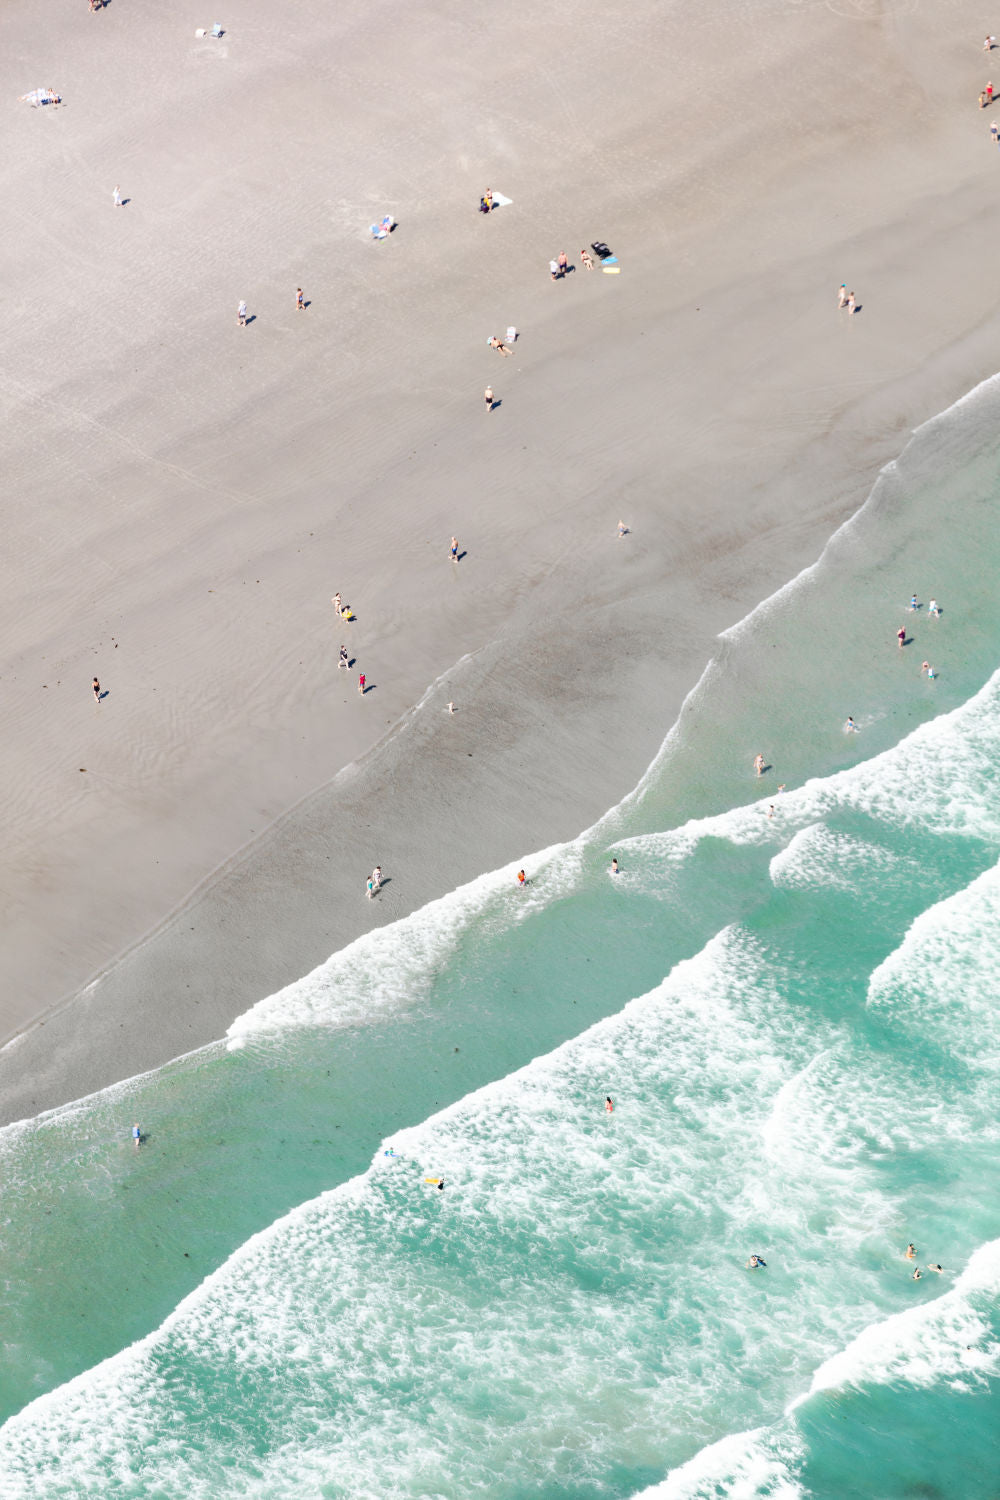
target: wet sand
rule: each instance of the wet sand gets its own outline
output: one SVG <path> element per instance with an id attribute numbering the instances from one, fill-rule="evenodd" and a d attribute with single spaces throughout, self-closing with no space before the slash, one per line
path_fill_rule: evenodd
<path id="1" fill-rule="evenodd" d="M 15 1119 L 158 1063 L 221 1034 L 235 1016 L 367 928 L 409 911 L 476 874 L 577 832 L 635 785 L 724 629 L 813 558 L 913 428 L 995 369 L 998 323 L 989 254 L 999 156 L 976 104 L 988 21 L 848 3 L 689 13 L 644 3 L 616 15 L 592 3 L 542 17 L 520 1 L 499 11 L 274 9 L 246 0 L 220 43 L 193 36 L 206 17 L 117 0 L 97 16 L 81 4 L 40 28 L 24 3 L 4 11 L 0 76 L 9 113 L 0 268 L 6 292 L 1 669 L 9 713 L 0 758 L 7 810 L 0 874 L 3 908 L 0 1116 Z M 621 275 L 578 269 L 553 285 L 548 260 L 600 237 L 620 255 Z M 16 96 L 46 83 L 63 93 L 60 109 L 29 109 Z M 514 200 L 487 218 L 474 210 L 488 184 Z M 377 902 L 365 901 L 364 880 L 377 860 L 390 878 Z M 846 279 L 861 303 L 853 319 L 836 310 L 836 287 Z M 512 323 L 522 332 L 508 360 L 486 347 Z M 328 602 L 338 588 L 358 619 L 341 629 Z M 366 227 L 388 211 L 399 227 L 376 245 Z M 341 639 L 358 666 L 337 671 Z M 484 413 L 487 381 L 501 404 Z"/>

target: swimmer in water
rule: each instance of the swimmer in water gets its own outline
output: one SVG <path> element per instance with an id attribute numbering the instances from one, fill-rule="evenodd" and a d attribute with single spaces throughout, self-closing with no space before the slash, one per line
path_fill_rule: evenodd
<path id="1" fill-rule="evenodd" d="M 767 1263 L 758 1254 L 752 1254 L 746 1263 L 746 1268 L 750 1269 L 765 1268 Z"/>
<path id="2" fill-rule="evenodd" d="M 920 1268 L 916 1267 L 913 1272 L 911 1279 L 916 1280 L 921 1279 L 922 1274 Z"/>
<path id="3" fill-rule="evenodd" d="M 753 765 L 756 775 L 759 777 L 764 774 L 765 764 L 763 755 L 758 753 L 754 759 Z"/>
<path id="4" fill-rule="evenodd" d="M 524 869 L 521 869 L 517 875 L 518 884 L 523 887 L 527 883 Z"/>
<path id="5" fill-rule="evenodd" d="M 134 1123 L 132 1130 L 132 1136 L 135 1149 L 138 1151 L 142 1143 L 142 1134 L 140 1124 Z"/>
<path id="6" fill-rule="evenodd" d="M 618 875 L 620 871 L 619 865 L 617 857 L 613 857 L 611 862 L 610 871 L 611 875 Z"/>
<path id="7" fill-rule="evenodd" d="M 939 1274 L 943 1274 L 943 1267 L 939 1264 L 935 1263 L 930 1265 L 925 1269 Z"/>
<path id="8" fill-rule="evenodd" d="M 606 1096 L 605 1110 L 609 1114 L 613 1112 L 614 1108 L 612 1100 L 610 1096 Z"/>
<path id="9" fill-rule="evenodd" d="M 915 1258 L 916 1251 L 913 1243 L 909 1243 L 905 1252 L 905 1258 L 911 1260 Z"/>
<path id="10" fill-rule="evenodd" d="M 845 732 L 857 733 L 857 726 L 852 716 L 848 716 L 845 726 Z"/>
<path id="11" fill-rule="evenodd" d="M 770 804 L 768 812 L 768 817 L 772 819 L 775 815 L 775 808 L 773 804 Z"/>

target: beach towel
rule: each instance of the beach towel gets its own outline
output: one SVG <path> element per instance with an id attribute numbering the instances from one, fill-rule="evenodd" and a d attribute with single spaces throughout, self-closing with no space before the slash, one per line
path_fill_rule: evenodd
<path id="1" fill-rule="evenodd" d="M 19 97 L 20 102 L 27 102 L 33 107 L 49 104 L 59 104 L 62 97 L 49 88 L 39 88 Z"/>

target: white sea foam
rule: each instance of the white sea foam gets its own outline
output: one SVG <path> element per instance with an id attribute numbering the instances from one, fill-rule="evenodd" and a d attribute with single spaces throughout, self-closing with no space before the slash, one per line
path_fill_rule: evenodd
<path id="1" fill-rule="evenodd" d="M 918 915 L 899 947 L 872 972 L 868 987 L 868 1006 L 875 1012 L 924 1037 L 932 1037 L 963 1060 L 970 1069 L 1000 1071 L 1000 1026 L 996 998 L 1000 982 L 1000 864 L 983 873 L 965 888 Z"/>
<path id="2" fill-rule="evenodd" d="M 365 1176 L 312 1202 L 250 1240 L 148 1339 L 26 1409 L 0 1433 L 0 1459 L 11 1500 L 29 1495 L 39 1473 L 52 1500 L 94 1491 L 111 1500 L 138 1484 L 198 1500 L 219 1490 L 279 1500 L 334 1472 L 345 1496 L 469 1493 L 490 1479 L 516 1485 L 528 1441 L 539 1482 L 573 1475 L 589 1453 L 655 1466 L 662 1461 L 662 1434 L 680 1429 L 710 1437 L 720 1405 L 759 1420 L 764 1387 L 733 1390 L 726 1374 L 734 1335 L 764 1361 L 773 1345 L 781 1368 L 820 1354 L 831 1336 L 822 1316 L 804 1329 L 798 1313 L 743 1270 L 744 1241 L 797 1224 L 804 1206 L 782 1204 L 764 1182 L 755 1120 L 812 1047 L 811 1023 L 784 1009 L 768 956 L 740 930 L 730 930 L 616 1017 L 388 1143 Z M 267 1453 L 232 1476 L 234 1462 L 256 1440 Z M 693 1316 L 699 1329 L 693 1343 L 684 1335 Z M 616 1099 L 614 1115 L 603 1110 L 605 1092 Z M 445 1176 L 444 1193 L 422 1179 Z"/>
<path id="3" fill-rule="evenodd" d="M 902 863 L 910 874 L 914 868 L 911 861 L 903 861 L 891 851 L 869 840 L 863 840 L 832 830 L 824 823 L 809 825 L 795 833 L 787 846 L 770 860 L 769 871 L 773 885 L 793 889 L 828 888 L 856 892 L 859 885 L 875 877 L 882 881 L 897 874 Z"/>
<path id="4" fill-rule="evenodd" d="M 704 1448 L 669 1474 L 665 1480 L 642 1491 L 634 1500 L 801 1500 L 806 1493 L 797 1480 L 794 1471 L 802 1453 L 801 1445 L 791 1436 L 778 1437 L 772 1432 L 761 1428 L 730 1435 Z"/>
<path id="5" fill-rule="evenodd" d="M 234 1021 L 226 1035 L 235 1047 L 291 1027 L 364 1025 L 419 1007 L 438 973 L 454 954 L 465 933 L 474 925 L 479 933 L 519 923 L 570 892 L 580 878 L 583 845 L 580 840 L 546 849 L 531 856 L 529 884 L 519 888 L 516 877 L 521 861 L 484 875 L 386 927 L 375 929 L 352 942 L 301 979 L 262 1000 Z"/>
<path id="6" fill-rule="evenodd" d="M 919 727 L 894 746 L 847 770 L 807 781 L 802 787 L 715 815 L 693 820 L 666 832 L 639 835 L 619 842 L 617 847 L 650 860 L 661 859 L 676 863 L 694 852 L 701 839 L 724 839 L 735 845 L 782 845 L 804 829 L 826 822 L 838 812 L 862 813 L 892 829 L 918 828 L 933 835 L 962 835 L 1000 846 L 1000 805 L 996 793 L 1000 748 L 1000 675 L 999 671 L 962 706 Z M 767 816 L 773 801 L 777 817 Z"/>
<path id="7" fill-rule="evenodd" d="M 987 1376 L 1000 1376 L 1000 1342 L 994 1330 L 997 1300 L 1000 1295 L 1000 1239 L 979 1247 L 951 1289 L 935 1300 L 895 1314 L 863 1330 L 848 1346 L 827 1360 L 816 1370 L 808 1394 L 791 1403 L 790 1411 L 817 1392 L 832 1388 L 901 1382 L 924 1387 L 942 1381 L 968 1388 L 983 1384 Z"/>

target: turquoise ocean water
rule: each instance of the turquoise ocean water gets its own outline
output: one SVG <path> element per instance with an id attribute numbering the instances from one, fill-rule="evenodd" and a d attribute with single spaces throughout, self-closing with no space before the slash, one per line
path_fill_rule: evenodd
<path id="1" fill-rule="evenodd" d="M 532 883 L 523 893 L 505 868 L 350 946 L 312 974 L 248 1011 L 218 1044 L 92 1098 L 1 1131 L 0 1495 L 6 1500 L 417 1497 L 596 1500 L 600 1497 L 983 1497 L 1000 1495 L 1000 1009 L 1000 624 L 997 613 L 1000 386 L 992 381 L 920 431 L 817 563 L 727 634 L 639 789 L 575 842 L 525 858 Z M 902 1251 L 913 1240 L 919 1264 L 945 1267 L 914 1282 Z M 149 1134 L 140 1154 L 128 1142 L 133 1119 Z M 758 783 L 750 766 L 759 749 L 772 768 Z M 913 643 L 898 651 L 894 631 L 905 622 Z"/>

